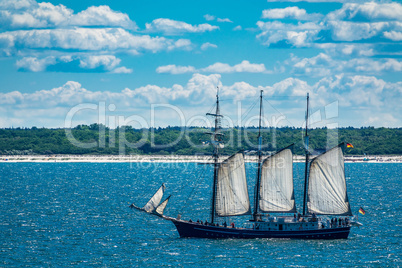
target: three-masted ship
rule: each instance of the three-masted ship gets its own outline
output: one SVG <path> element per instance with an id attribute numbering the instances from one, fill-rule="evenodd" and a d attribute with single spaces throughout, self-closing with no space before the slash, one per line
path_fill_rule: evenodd
<path id="1" fill-rule="evenodd" d="M 222 136 L 220 132 L 220 122 L 219 97 L 217 93 L 215 114 L 207 114 L 215 118 L 215 127 L 211 137 L 214 148 L 213 156 L 214 178 L 213 177 L 210 221 L 203 224 L 163 215 L 163 211 L 167 204 L 169 197 L 161 203 L 164 189 L 164 184 L 143 208 L 131 206 L 173 222 L 176 227 L 180 237 L 217 238 L 283 238 L 306 239 L 334 239 L 347 238 L 353 225 L 358 223 L 351 221 L 352 211 L 348 200 L 343 155 L 343 143 L 310 160 L 308 146 L 308 108 L 309 98 L 307 94 L 305 148 L 306 160 L 303 205 L 303 213 L 298 213 L 296 209 L 293 180 L 293 163 L 292 146 L 287 147 L 263 159 L 261 129 L 262 90 L 260 100 L 260 115 L 258 141 L 258 159 L 256 183 L 252 211 L 248 190 L 244 156 L 242 152 L 238 152 L 223 161 L 219 162 L 219 152 L 222 142 Z M 234 225 L 218 224 L 216 218 L 231 217 L 251 215 L 245 227 L 235 227 Z"/>

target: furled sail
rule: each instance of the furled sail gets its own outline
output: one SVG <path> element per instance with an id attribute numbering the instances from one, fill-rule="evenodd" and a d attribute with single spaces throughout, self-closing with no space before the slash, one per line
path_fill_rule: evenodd
<path id="1" fill-rule="evenodd" d="M 164 190 L 165 190 L 165 186 L 163 183 L 162 185 L 158 190 L 148 202 L 143 208 L 146 211 L 150 213 L 154 211 L 155 209 L 159 204 L 163 196 Z"/>
<path id="2" fill-rule="evenodd" d="M 292 213 L 296 212 L 294 192 L 293 181 L 293 164 L 292 151 L 289 149 L 284 149 L 264 160 L 261 167 L 261 175 L 259 197 L 259 207 L 260 211 L 269 213 L 273 212 Z"/>
<path id="3" fill-rule="evenodd" d="M 219 165 L 218 176 L 216 190 L 216 200 L 215 205 L 217 216 L 229 216 L 249 214 L 250 212 L 250 205 L 248 192 L 244 158 L 242 153 L 236 153 Z"/>
<path id="4" fill-rule="evenodd" d="M 170 197 L 172 196 L 168 196 L 156 209 L 155 212 L 160 215 L 163 215 L 163 212 L 166 207 Z"/>
<path id="5" fill-rule="evenodd" d="M 308 211 L 312 213 L 328 215 L 352 215 L 347 193 L 345 176 L 343 154 L 341 146 L 340 145 L 333 148 L 321 155 L 315 158 L 311 163 L 310 168 L 308 188 Z"/>

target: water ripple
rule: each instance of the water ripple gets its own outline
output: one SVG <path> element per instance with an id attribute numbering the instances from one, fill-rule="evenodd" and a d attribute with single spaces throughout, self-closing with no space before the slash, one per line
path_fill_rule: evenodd
<path id="1" fill-rule="evenodd" d="M 213 266 L 224 267 L 310 267 L 314 266 L 337 267 L 385 266 L 398 268 L 401 264 L 401 219 L 402 199 L 401 184 L 402 164 L 369 164 L 355 163 L 346 165 L 350 201 L 355 212 L 363 205 L 367 213 L 358 217 L 365 226 L 352 229 L 349 239 L 324 241 L 316 240 L 261 239 L 247 240 L 226 239 L 216 240 L 179 238 L 174 226 L 170 223 L 129 209 L 128 205 L 132 202 L 143 206 L 163 181 L 168 186 L 167 193 L 174 194 L 166 211 L 168 215 L 175 216 L 180 213 L 185 218 L 205 220 L 209 218 L 211 170 L 205 170 L 208 166 L 192 164 L 159 165 L 155 162 L 144 165 L 122 163 L 1 163 L 0 170 L 2 174 L 0 192 L 0 266 L 14 267 L 27 266 L 56 266 L 63 267 L 77 265 L 83 266 L 130 267 L 146 266 L 157 267 L 209 267 Z M 250 164 L 247 168 L 250 185 L 249 193 L 253 193 L 254 166 Z M 303 174 L 303 165 L 296 163 L 294 175 Z M 302 189 L 302 178 L 295 178 L 295 191 Z M 297 202 L 301 199 L 301 193 L 296 193 Z M 206 176 L 198 178 L 204 172 Z"/>

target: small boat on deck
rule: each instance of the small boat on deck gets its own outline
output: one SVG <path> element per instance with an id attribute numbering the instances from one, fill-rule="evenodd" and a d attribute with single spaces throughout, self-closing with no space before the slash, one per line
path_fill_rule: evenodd
<path id="1" fill-rule="evenodd" d="M 152 214 L 172 222 L 176 227 L 180 237 L 215 238 L 279 238 L 302 239 L 347 239 L 352 227 L 362 225 L 354 220 L 348 198 L 346 184 L 343 151 L 346 145 L 342 143 L 310 160 L 310 155 L 308 147 L 308 118 L 309 98 L 307 94 L 307 105 L 305 139 L 305 170 L 303 204 L 302 214 L 297 212 L 295 202 L 293 180 L 293 160 L 292 145 L 287 147 L 264 159 L 261 150 L 262 145 L 261 128 L 262 90 L 260 100 L 260 117 L 258 141 L 258 162 L 256 183 L 252 211 L 248 190 L 244 156 L 241 151 L 220 162 L 219 150 L 223 143 L 220 131 L 220 124 L 219 95 L 216 96 L 216 113 L 207 115 L 215 117 L 215 127 L 212 134 L 214 178 L 213 176 L 210 222 L 203 223 L 183 220 L 179 217 L 174 218 L 163 215 L 163 211 L 166 206 L 170 196 L 161 203 L 165 186 L 161 186 L 155 194 L 144 207 L 140 208 L 132 204 L 130 207 Z M 240 228 L 233 225 L 219 224 L 220 218 L 250 215 L 250 219 Z"/>

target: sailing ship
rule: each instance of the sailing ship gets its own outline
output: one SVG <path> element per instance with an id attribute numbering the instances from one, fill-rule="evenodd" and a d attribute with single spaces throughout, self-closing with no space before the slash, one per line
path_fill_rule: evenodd
<path id="1" fill-rule="evenodd" d="M 293 181 L 293 164 L 292 145 L 287 147 L 264 159 L 262 154 L 261 119 L 263 94 L 261 90 L 260 99 L 260 113 L 258 143 L 258 161 L 254 200 L 254 207 L 252 212 L 248 190 L 244 154 L 239 152 L 220 162 L 219 150 L 223 145 L 220 123 L 219 96 L 216 94 L 216 110 L 214 114 L 206 114 L 215 117 L 215 127 L 212 135 L 214 175 L 213 179 L 210 222 L 202 223 L 184 220 L 179 216 L 175 218 L 163 215 L 163 211 L 166 206 L 170 196 L 161 203 L 165 187 L 163 184 L 145 206 L 141 209 L 133 204 L 130 207 L 150 213 L 172 222 L 176 227 L 180 237 L 215 238 L 280 238 L 303 239 L 347 239 L 352 226 L 361 224 L 354 221 L 347 193 L 343 155 L 343 143 L 310 160 L 310 155 L 308 147 L 308 120 L 309 98 L 307 93 L 307 104 L 305 138 L 305 174 L 303 204 L 302 214 L 297 212 L 295 201 Z M 227 226 L 226 222 L 220 226 L 216 218 L 242 216 L 252 215 L 244 227 Z"/>

